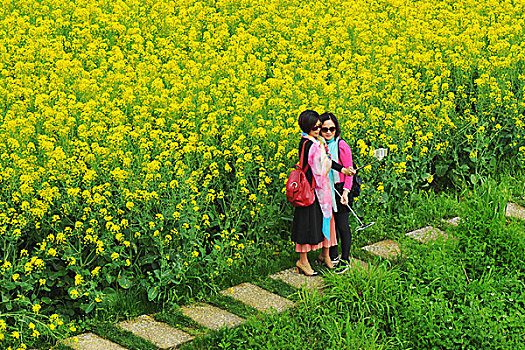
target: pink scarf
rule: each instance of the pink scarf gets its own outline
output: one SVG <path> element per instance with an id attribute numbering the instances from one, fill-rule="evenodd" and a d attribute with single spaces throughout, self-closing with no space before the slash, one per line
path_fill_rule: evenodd
<path id="1" fill-rule="evenodd" d="M 332 215 L 332 204 L 331 189 L 329 177 L 329 172 L 331 169 L 331 164 L 332 162 L 325 146 L 325 142 L 323 139 L 319 140 L 309 135 L 303 135 L 303 137 L 313 142 L 309 152 L 308 161 L 312 170 L 316 185 L 315 190 L 323 215 L 324 219 L 330 219 Z"/>

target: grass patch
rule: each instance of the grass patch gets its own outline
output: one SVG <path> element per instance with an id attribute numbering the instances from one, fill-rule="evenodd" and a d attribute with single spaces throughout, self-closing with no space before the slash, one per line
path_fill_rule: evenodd
<path id="1" fill-rule="evenodd" d="M 525 248 L 525 222 L 518 220 L 507 220 L 504 215 L 505 204 L 516 189 L 488 180 L 477 187 L 458 196 L 440 195 L 428 193 L 413 196 L 399 207 L 400 217 L 387 216 L 382 224 L 391 226 L 397 233 L 395 237 L 404 247 L 406 254 L 395 263 L 383 261 L 367 270 L 352 270 L 344 275 L 328 274 L 324 276 L 327 287 L 322 294 L 297 291 L 295 309 L 274 316 L 250 318 L 245 325 L 229 330 L 222 330 L 199 340 L 188 349 L 206 348 L 211 349 L 337 349 L 425 349 L 429 348 L 496 349 L 525 348 L 525 342 L 521 337 L 525 329 L 525 263 L 523 255 Z M 458 239 L 425 244 L 406 238 L 403 233 L 428 225 L 439 227 Z M 466 219 L 457 226 L 444 225 L 440 219 L 449 217 L 460 216 Z M 380 240 L 377 231 L 368 231 L 356 240 Z M 256 283 L 279 294 L 279 287 L 267 279 Z M 362 260 L 371 261 L 365 252 Z"/>
<path id="2" fill-rule="evenodd" d="M 183 314 L 180 310 L 175 311 L 163 311 L 154 315 L 155 320 L 166 323 L 172 327 L 180 329 L 190 334 L 190 335 L 197 336 L 205 334 L 208 332 L 208 329 L 202 326 Z"/>
<path id="3" fill-rule="evenodd" d="M 297 295 L 298 289 L 278 279 L 275 279 L 268 277 L 264 279 L 253 283 L 260 287 L 265 289 L 271 292 L 279 295 L 285 298 L 293 300 L 297 299 Z"/>
<path id="4" fill-rule="evenodd" d="M 252 316 L 260 315 L 260 312 L 254 308 L 239 301 L 231 297 L 218 294 L 209 298 L 208 301 L 210 304 L 243 318 L 248 318 Z"/>
<path id="5" fill-rule="evenodd" d="M 139 337 L 128 331 L 124 330 L 120 328 L 115 325 L 105 323 L 107 324 L 92 325 L 91 330 L 98 335 L 109 340 L 118 344 L 130 350 L 157 350 L 158 348 L 152 343 L 144 339 Z"/>

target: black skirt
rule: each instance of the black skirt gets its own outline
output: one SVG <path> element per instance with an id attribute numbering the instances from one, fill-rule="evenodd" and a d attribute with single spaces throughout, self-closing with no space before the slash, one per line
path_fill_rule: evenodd
<path id="1" fill-rule="evenodd" d="M 296 207 L 294 213 L 291 240 L 296 243 L 301 244 L 305 244 L 316 245 L 320 243 L 324 240 L 324 236 L 322 232 L 323 216 L 318 199 L 316 194 L 314 203 L 309 206 L 301 207 Z M 302 138 L 299 144 L 299 156 L 304 148 L 304 160 L 303 168 L 308 182 L 312 185 L 313 183 L 313 173 L 307 162 L 310 149 L 313 144 L 313 142 L 304 138 Z"/>
<path id="2" fill-rule="evenodd" d="M 322 242 L 325 238 L 322 232 L 323 216 L 317 197 L 312 205 L 304 207 L 296 207 L 294 213 L 291 240 L 298 244 L 305 244 L 316 245 Z"/>

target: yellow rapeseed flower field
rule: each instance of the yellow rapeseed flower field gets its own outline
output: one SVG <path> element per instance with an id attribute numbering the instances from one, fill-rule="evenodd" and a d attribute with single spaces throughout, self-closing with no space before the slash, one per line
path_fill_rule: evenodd
<path id="1" fill-rule="evenodd" d="M 45 337 L 66 334 L 75 315 L 55 314 L 61 304 L 78 314 L 105 307 L 106 296 L 119 288 L 141 287 L 151 300 L 175 299 L 188 290 L 177 286 L 195 283 L 211 285 L 223 272 L 257 253 L 257 242 L 276 229 L 287 229 L 280 217 L 290 211 L 281 192 L 289 170 L 296 160 L 299 131 L 295 120 L 305 108 L 334 112 L 342 122 L 343 132 L 361 163 L 368 161 L 375 146 L 389 147 L 390 155 L 377 173 L 367 168 L 363 175 L 371 185 L 364 190 L 368 200 L 390 201 L 415 188 L 433 185 L 433 181 L 454 185 L 473 180 L 503 158 L 518 166 L 525 166 L 525 88 L 525 4 L 520 1 L 473 0 L 451 1 L 359 0 L 355 1 L 273 0 L 137 1 L 0 0 L 0 280 L 0 345 L 18 350 Z"/>

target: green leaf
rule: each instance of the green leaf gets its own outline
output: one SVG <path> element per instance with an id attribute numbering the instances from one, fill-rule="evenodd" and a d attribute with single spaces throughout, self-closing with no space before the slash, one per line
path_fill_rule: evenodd
<path id="1" fill-rule="evenodd" d="M 121 275 L 118 280 L 119 285 L 124 289 L 129 289 L 131 286 L 131 281 L 125 275 Z"/>
<path id="2" fill-rule="evenodd" d="M 93 302 L 89 303 L 86 307 L 85 304 L 80 307 L 85 310 L 83 311 L 87 314 L 91 312 L 94 308 L 95 304 L 96 303 Z"/>
<path id="3" fill-rule="evenodd" d="M 148 290 L 148 299 L 149 301 L 153 301 L 159 294 L 159 288 L 157 287 L 150 287 Z"/>
<path id="4" fill-rule="evenodd" d="M 436 172 L 439 177 L 443 177 L 446 173 L 449 167 L 449 165 L 447 164 L 438 164 L 436 167 Z"/>
<path id="5" fill-rule="evenodd" d="M 14 289 L 16 288 L 16 284 L 12 282 L 8 281 L 3 283 L 3 288 L 4 288 L 9 291 Z"/>

